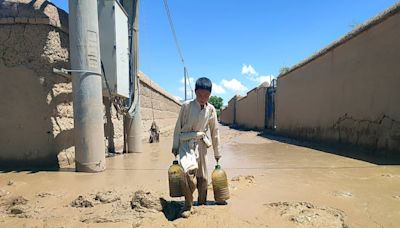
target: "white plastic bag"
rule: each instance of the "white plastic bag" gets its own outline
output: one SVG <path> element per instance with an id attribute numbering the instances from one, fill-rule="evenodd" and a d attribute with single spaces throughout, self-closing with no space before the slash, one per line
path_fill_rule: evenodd
<path id="1" fill-rule="evenodd" d="M 198 157 L 198 146 L 195 140 L 190 140 L 188 141 L 181 141 L 181 144 L 179 150 L 180 162 L 185 172 L 198 169 L 197 159 Z"/>

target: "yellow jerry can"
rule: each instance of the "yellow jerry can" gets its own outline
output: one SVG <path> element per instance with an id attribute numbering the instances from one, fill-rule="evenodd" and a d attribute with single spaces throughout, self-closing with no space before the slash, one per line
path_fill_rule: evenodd
<path id="1" fill-rule="evenodd" d="M 212 183 L 214 195 L 214 198 L 216 202 L 223 202 L 229 199 L 229 188 L 228 183 L 227 176 L 225 172 L 221 167 L 221 166 L 217 164 L 212 174 Z"/>
<path id="2" fill-rule="evenodd" d="M 179 197 L 184 196 L 182 189 L 184 184 L 184 173 L 183 169 L 179 164 L 177 160 L 174 160 L 172 165 L 170 166 L 168 171 L 169 185 L 170 196 L 173 197 Z"/>

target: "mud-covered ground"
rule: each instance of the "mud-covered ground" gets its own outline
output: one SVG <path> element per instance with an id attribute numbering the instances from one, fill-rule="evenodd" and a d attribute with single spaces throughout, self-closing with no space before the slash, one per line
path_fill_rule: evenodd
<path id="1" fill-rule="evenodd" d="M 127 154 L 107 158 L 107 171 L 100 173 L 77 173 L 67 169 L 56 172 L 45 171 L 23 172 L 0 172 L 0 227 L 203 227 L 397 227 L 400 222 L 400 165 L 380 165 L 294 145 L 258 136 L 256 132 L 238 131 L 221 126 L 221 137 L 223 144 L 222 168 L 228 173 L 231 197 L 227 205 L 216 205 L 213 200 L 212 189 L 210 184 L 207 206 L 195 206 L 194 214 L 188 219 L 179 218 L 178 213 L 184 198 L 169 198 L 168 191 L 167 170 L 174 157 L 170 154 L 171 137 L 163 137 L 160 144 L 146 144 L 146 152 L 138 154 Z M 209 166 L 210 174 L 215 164 L 211 151 L 209 151 Z"/>

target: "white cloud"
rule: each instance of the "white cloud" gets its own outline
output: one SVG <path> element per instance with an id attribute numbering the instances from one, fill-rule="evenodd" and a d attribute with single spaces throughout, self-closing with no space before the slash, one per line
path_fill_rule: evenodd
<path id="1" fill-rule="evenodd" d="M 193 94 L 191 91 L 189 87 L 187 89 L 187 99 L 191 99 L 193 95 L 193 99 L 195 97 L 195 93 L 193 88 Z M 180 93 L 181 93 L 183 97 L 185 96 L 184 93 L 184 87 L 181 87 L 178 89 Z M 181 98 L 181 100 L 184 100 L 184 98 Z"/>
<path id="2" fill-rule="evenodd" d="M 187 95 L 188 97 L 192 95 L 191 94 L 189 83 L 190 81 L 190 84 L 193 90 L 194 90 L 194 78 L 190 77 L 189 76 L 189 80 L 187 82 Z M 182 86 L 180 86 L 178 90 L 183 93 L 184 93 L 184 77 L 182 77 L 180 81 L 180 84 L 181 82 Z"/>
<path id="3" fill-rule="evenodd" d="M 258 75 L 258 74 L 252 66 L 253 65 L 248 64 L 250 65 L 243 64 L 241 72 L 244 75 L 250 75 L 248 76 Z"/>
<path id="4" fill-rule="evenodd" d="M 189 80 L 186 82 L 190 82 L 191 85 L 194 86 L 194 78 L 193 77 L 189 77 Z M 181 84 L 184 84 L 184 77 L 182 77 L 180 81 Z"/>
<path id="5" fill-rule="evenodd" d="M 258 85 L 263 84 L 261 83 L 267 82 L 269 86 L 271 83 L 271 82 L 275 77 L 272 75 L 262 75 L 258 77 L 250 77 L 249 79 L 253 81 L 257 82 Z"/>
<path id="6" fill-rule="evenodd" d="M 224 88 L 222 87 L 224 86 L 221 86 L 215 83 L 212 83 L 212 92 L 216 94 L 224 94 L 226 92 Z"/>
<path id="7" fill-rule="evenodd" d="M 241 83 L 241 82 L 236 79 L 227 80 L 223 79 L 221 82 L 222 85 L 227 89 L 231 90 L 235 92 L 244 92 L 248 90 L 248 88 Z"/>
<path id="8" fill-rule="evenodd" d="M 226 93 L 225 88 L 224 90 L 223 86 L 219 85 L 218 84 L 213 82 L 212 85 L 212 92 L 216 94 L 222 94 Z M 179 89 L 180 92 L 184 93 L 184 77 L 182 77 L 180 81 L 180 82 L 182 85 Z M 195 85 L 195 81 L 194 78 L 190 77 L 189 76 L 189 81 L 193 90 L 194 90 Z M 191 96 L 191 94 L 189 85 L 187 85 L 187 90 L 188 96 Z"/>

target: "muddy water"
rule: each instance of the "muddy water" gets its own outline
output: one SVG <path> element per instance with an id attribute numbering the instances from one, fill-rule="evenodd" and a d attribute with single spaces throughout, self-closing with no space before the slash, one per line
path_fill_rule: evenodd
<path id="1" fill-rule="evenodd" d="M 233 159 L 229 165 L 232 173 L 256 173 L 257 183 L 245 192 L 241 192 L 237 197 L 239 204 L 232 204 L 232 210 L 244 219 L 251 217 L 260 218 L 264 216 L 270 217 L 271 221 L 280 221 L 275 226 L 279 227 L 289 221 L 285 226 L 298 225 L 304 225 L 312 227 L 341 227 L 336 224 L 353 227 L 397 227 L 400 222 L 400 203 L 397 196 L 400 191 L 400 166 L 378 166 L 373 164 L 300 147 L 277 143 L 264 142 L 258 145 L 233 142 L 225 146 L 226 150 L 231 150 L 237 160 Z M 316 209 L 312 209 L 309 216 L 302 215 L 300 210 L 296 212 L 300 202 L 311 203 Z M 257 213 L 242 210 L 241 205 L 249 202 L 256 202 L 252 206 Z M 286 206 L 269 207 L 271 203 L 277 203 L 288 202 Z M 330 216 L 322 211 L 340 211 L 339 216 L 332 212 Z M 339 217 L 344 221 L 337 221 Z M 296 220 L 296 216 L 301 218 Z"/>
<path id="2" fill-rule="evenodd" d="M 137 190 L 144 190 L 167 200 L 181 201 L 183 198 L 172 199 L 168 197 L 168 187 L 167 170 L 173 158 L 170 152 L 172 138 L 162 138 L 160 144 L 146 144 L 146 152 L 138 154 L 129 154 L 107 158 L 107 171 L 95 174 L 77 173 L 67 170 L 56 172 L 12 172 L 0 174 L 0 227 L 38 227 L 45 226 L 84 227 L 101 226 L 130 227 L 134 226 L 155 227 L 223 227 L 397 227 L 400 222 L 400 166 L 382 166 L 293 145 L 283 143 L 256 136 L 256 132 L 242 132 L 222 127 L 223 155 L 221 163 L 230 180 L 230 188 L 231 198 L 227 206 L 212 205 L 213 196 L 210 188 L 208 199 L 211 205 L 195 207 L 195 214 L 188 219 L 177 219 L 170 222 L 163 213 L 156 210 L 133 211 L 129 203 Z M 74 207 L 70 204 L 80 196 L 92 202 L 93 207 Z M 104 203 L 94 199 L 99 192 L 110 194 L 120 199 Z M 13 202 L 25 202 L 12 200 L 18 196 L 22 197 L 28 201 L 22 205 L 9 205 Z M 209 175 L 215 164 L 211 151 L 209 151 Z M 10 214 L 11 206 L 16 207 L 12 212 L 20 214 Z"/>

